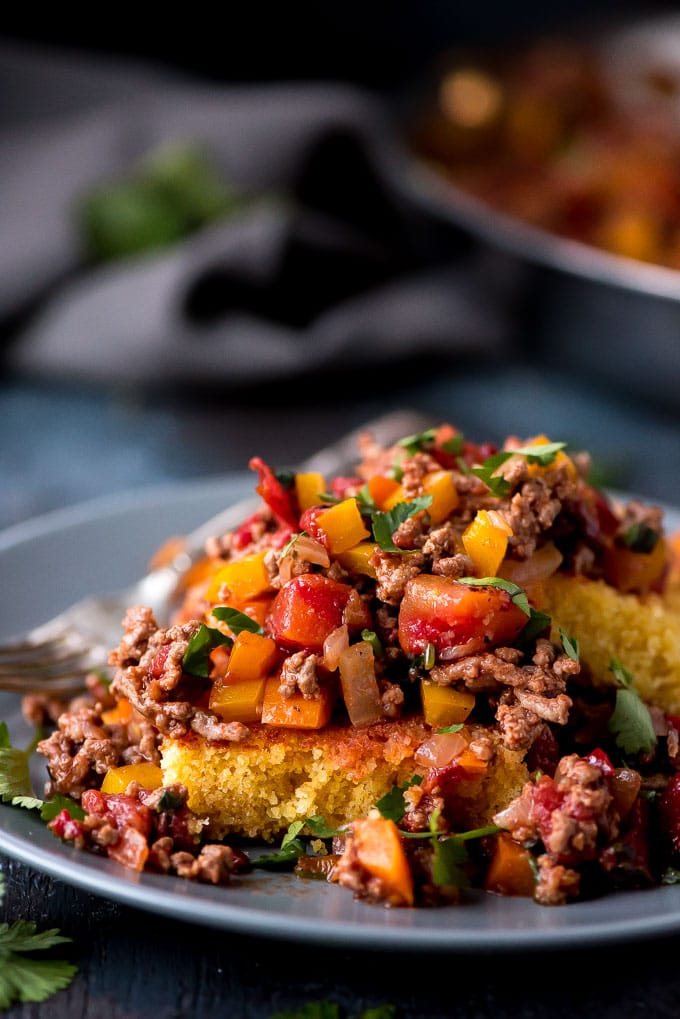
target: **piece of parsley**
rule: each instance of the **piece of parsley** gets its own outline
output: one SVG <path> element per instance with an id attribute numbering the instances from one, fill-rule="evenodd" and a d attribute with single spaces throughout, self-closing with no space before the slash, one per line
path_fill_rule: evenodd
<path id="1" fill-rule="evenodd" d="M 210 652 L 219 645 L 232 646 L 234 641 L 217 629 L 201 624 L 200 628 L 191 637 L 182 660 L 183 670 L 191 675 L 205 678 L 209 676 L 210 662 Z"/>
<path id="2" fill-rule="evenodd" d="M 399 503 L 389 512 L 380 511 L 371 513 L 374 539 L 382 550 L 403 553 L 404 549 L 398 549 L 393 542 L 393 534 L 404 521 L 414 516 L 419 512 L 428 509 L 432 502 L 432 495 L 424 495 L 411 500 Z"/>
<path id="3" fill-rule="evenodd" d="M 39 810 L 42 821 L 51 821 L 62 809 L 67 809 L 71 817 L 80 819 L 86 815 L 78 803 L 70 798 L 61 794 L 56 794 L 47 801 L 35 796 L 30 777 L 30 758 L 43 733 L 39 730 L 25 751 L 12 746 L 7 724 L 3 720 L 0 724 L 0 801 L 22 808 Z"/>
<path id="4" fill-rule="evenodd" d="M 253 866 L 274 869 L 288 869 L 294 866 L 300 856 L 305 855 L 306 845 L 301 836 L 305 828 L 316 838 L 327 839 L 342 833 L 339 829 L 335 829 L 328 826 L 323 815 L 313 815 L 304 819 L 300 819 L 291 823 L 282 839 L 280 848 L 271 853 L 263 854 L 253 861 Z"/>
<path id="5" fill-rule="evenodd" d="M 406 810 L 406 803 L 404 794 L 408 788 L 414 785 L 420 785 L 423 780 L 422 776 L 416 774 L 398 786 L 396 785 L 379 799 L 375 805 L 383 818 L 397 822 L 403 817 Z"/>
<path id="6" fill-rule="evenodd" d="M 262 625 L 245 613 L 230 606 L 223 605 L 212 608 L 212 614 L 219 620 L 226 623 L 234 635 L 238 635 L 241 631 L 245 631 L 261 635 L 264 633 Z"/>
<path id="7" fill-rule="evenodd" d="M 650 752 L 657 740 L 649 711 L 634 687 L 634 678 L 618 659 L 612 658 L 609 666 L 619 687 L 616 692 L 615 708 L 609 721 L 609 728 L 614 736 L 616 745 L 628 755 Z"/>
<path id="8" fill-rule="evenodd" d="M 580 652 L 578 640 L 567 635 L 561 626 L 559 630 L 560 639 L 563 649 L 567 656 L 577 663 L 580 659 Z"/>
<path id="9" fill-rule="evenodd" d="M 69 985 L 78 968 L 74 965 L 62 960 L 34 959 L 23 954 L 47 949 L 61 943 L 69 942 L 73 939 L 61 935 L 57 929 L 53 929 L 37 932 L 36 923 L 24 920 L 16 920 L 11 925 L 6 922 L 0 924 L 0 1009 L 7 1009 L 14 1003 L 36 1003 L 44 1001 L 53 994 Z M 4 896 L 4 876 L 0 873 L 0 903 Z"/>

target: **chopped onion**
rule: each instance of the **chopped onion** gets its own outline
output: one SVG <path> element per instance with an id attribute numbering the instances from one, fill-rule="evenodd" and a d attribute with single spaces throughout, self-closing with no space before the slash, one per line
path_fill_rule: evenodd
<path id="1" fill-rule="evenodd" d="M 323 655 L 322 666 L 330 671 L 335 671 L 338 667 L 341 654 L 349 647 L 349 637 L 347 625 L 343 624 L 332 631 L 326 638 L 323 645 Z"/>
<path id="2" fill-rule="evenodd" d="M 557 571 L 562 561 L 563 556 L 551 541 L 537 550 L 527 559 L 522 561 L 507 559 L 503 561 L 498 572 L 499 576 L 516 584 L 521 587 L 526 587 L 546 579 Z"/>
<path id="3" fill-rule="evenodd" d="M 294 575 L 294 568 L 297 563 L 304 562 L 326 568 L 330 567 L 330 557 L 325 547 L 320 542 L 302 533 L 293 543 L 286 555 L 279 560 L 279 576 L 283 584 L 287 583 Z"/>
<path id="4" fill-rule="evenodd" d="M 369 724 L 383 718 L 383 708 L 375 673 L 373 649 L 367 642 L 362 641 L 345 649 L 339 657 L 340 679 L 344 701 L 351 721 L 353 725 Z"/>
<path id="5" fill-rule="evenodd" d="M 449 764 L 467 748 L 467 739 L 459 732 L 454 733 L 436 733 L 419 746 L 414 755 L 416 763 L 427 768 L 441 768 Z"/>

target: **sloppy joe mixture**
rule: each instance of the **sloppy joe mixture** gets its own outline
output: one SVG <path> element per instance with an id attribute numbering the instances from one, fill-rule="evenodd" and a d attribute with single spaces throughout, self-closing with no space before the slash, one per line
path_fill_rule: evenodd
<path id="1" fill-rule="evenodd" d="M 191 572 L 171 626 L 160 626 L 145 605 L 132 605 L 122 623 L 121 643 L 110 654 L 111 677 L 90 676 L 87 694 L 67 706 L 27 697 L 25 715 L 53 727 L 37 747 L 49 770 L 46 798 L 62 807 L 48 824 L 56 836 L 139 871 L 150 870 L 220 884 L 258 866 L 289 866 L 300 876 L 322 877 L 370 903 L 400 908 L 458 902 L 471 887 L 493 894 L 530 896 L 541 905 L 557 905 L 614 891 L 673 881 L 680 861 L 680 719 L 662 705 L 644 702 L 617 647 L 612 647 L 607 681 L 597 681 L 580 657 L 578 640 L 545 612 L 547 586 L 557 577 L 573 579 L 575 599 L 584 577 L 639 601 L 641 626 L 650 601 L 662 600 L 673 579 L 672 542 L 664 535 L 661 509 L 634 501 L 621 505 L 589 482 L 590 458 L 544 436 L 510 437 L 500 446 L 470 441 L 451 425 L 443 424 L 385 449 L 364 435 L 353 474 L 339 477 L 275 470 L 257 457 L 250 462 L 262 506 L 235 531 L 214 536 Z M 303 817 L 280 834 L 281 844 L 256 853 L 245 839 L 210 839 L 210 818 L 192 812 L 183 783 L 164 784 L 161 747 L 168 741 L 190 740 L 230 748 L 246 744 L 250 733 L 264 729 L 281 739 L 391 726 L 410 718 L 423 727 L 410 778 L 389 790 L 366 813 L 331 829 L 322 816 Z M 475 829 L 460 826 L 481 787 L 497 789 L 501 805 Z M 526 767 L 526 781 L 503 797 L 507 754 Z"/>

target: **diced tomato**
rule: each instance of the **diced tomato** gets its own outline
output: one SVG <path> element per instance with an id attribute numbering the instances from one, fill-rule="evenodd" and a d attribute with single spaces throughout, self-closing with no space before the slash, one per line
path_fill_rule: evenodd
<path id="1" fill-rule="evenodd" d="M 513 603 L 508 593 L 500 588 L 490 586 L 478 587 L 464 584 L 436 575 L 420 574 L 407 582 L 399 613 L 399 642 L 406 653 L 419 654 L 424 652 L 428 644 L 433 644 L 438 655 L 446 651 L 445 658 L 484 651 L 492 646 L 513 642 L 527 622 L 527 615 Z"/>
<path id="2" fill-rule="evenodd" d="M 232 546 L 236 551 L 241 551 L 253 542 L 254 538 L 254 533 L 253 528 L 261 519 L 261 515 L 259 511 L 253 514 L 236 529 L 233 533 L 232 540 Z"/>
<path id="3" fill-rule="evenodd" d="M 554 811 L 560 808 L 564 800 L 564 795 L 558 788 L 553 779 L 547 776 L 542 776 L 532 789 L 530 812 L 530 819 L 536 826 L 542 838 L 546 840 L 552 830 L 552 815 Z"/>
<path id="4" fill-rule="evenodd" d="M 122 832 L 125 828 L 133 828 L 147 838 L 151 830 L 151 813 L 150 809 L 131 796 L 114 793 L 102 793 L 98 790 L 91 789 L 84 792 L 81 799 L 82 806 L 86 813 L 98 816 L 107 816 L 112 819 L 117 830 Z"/>
<path id="5" fill-rule="evenodd" d="M 289 527 L 294 531 L 298 528 L 298 515 L 293 489 L 286 490 L 268 465 L 260 457 L 252 457 L 249 462 L 249 468 L 258 472 L 260 480 L 255 490 L 267 504 L 279 522 Z"/>
<path id="6" fill-rule="evenodd" d="M 74 841 L 83 835 L 83 828 L 81 822 L 72 818 L 68 810 L 66 808 L 61 811 L 48 823 L 47 827 L 55 833 L 59 837 L 68 841 Z"/>
<path id="7" fill-rule="evenodd" d="M 163 675 L 167 658 L 170 652 L 171 644 L 166 644 L 161 647 L 152 660 L 149 666 L 148 670 L 150 678 L 157 680 L 161 679 Z"/>
<path id="8" fill-rule="evenodd" d="M 305 574 L 291 580 L 280 589 L 273 602 L 269 623 L 272 634 L 283 646 L 290 648 L 303 648 L 320 652 L 327 636 L 343 623 L 343 614 L 352 590 L 349 585 L 340 583 L 320 574 Z"/>
<path id="9" fill-rule="evenodd" d="M 328 506 L 313 506 L 304 511 L 300 517 L 299 524 L 299 529 L 305 532 L 312 538 L 320 543 L 328 551 L 330 551 L 328 537 L 326 533 L 318 524 L 318 517 L 328 509 Z"/>
<path id="10" fill-rule="evenodd" d="M 610 777 L 614 774 L 614 766 L 606 753 L 600 748 L 595 748 L 583 757 L 591 764 L 598 767 L 602 771 L 605 776 Z"/>

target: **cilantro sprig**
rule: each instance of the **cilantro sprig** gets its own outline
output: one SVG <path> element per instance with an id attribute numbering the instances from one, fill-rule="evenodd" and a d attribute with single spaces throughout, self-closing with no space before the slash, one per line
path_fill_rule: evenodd
<path id="1" fill-rule="evenodd" d="M 294 867 L 299 857 L 306 854 L 306 844 L 302 836 L 308 831 L 313 838 L 328 839 L 343 833 L 340 829 L 335 829 L 328 826 L 323 815 L 312 815 L 306 818 L 295 821 L 291 823 L 282 839 L 279 849 L 271 853 L 262 854 L 258 858 L 253 860 L 253 865 L 267 869 L 288 869 Z"/>
<path id="2" fill-rule="evenodd" d="M 429 508 L 432 503 L 432 495 L 424 495 L 408 501 L 398 503 L 391 511 L 381 511 L 371 512 L 371 516 L 374 540 L 382 550 L 391 552 L 404 553 L 403 549 L 397 548 L 394 544 L 392 536 L 401 524 L 418 513 Z"/>
<path id="3" fill-rule="evenodd" d="M 649 712 L 634 686 L 634 677 L 617 658 L 612 658 L 609 667 L 618 685 L 614 710 L 609 721 L 609 728 L 614 736 L 616 745 L 629 755 L 636 755 L 640 753 L 648 753 L 655 746 L 657 739 Z"/>
<path id="4" fill-rule="evenodd" d="M 64 960 L 34 959 L 30 953 L 42 951 L 63 943 L 72 942 L 71 938 L 64 936 L 55 928 L 38 932 L 35 922 L 19 919 L 10 924 L 6 922 L 0 923 L 0 1010 L 8 1009 L 13 1003 L 38 1003 L 46 1000 L 58 991 L 67 987 L 77 972 L 77 966 Z M 4 877 L 0 872 L 0 904 L 4 897 Z"/>
<path id="5" fill-rule="evenodd" d="M 423 780 L 422 776 L 415 774 L 410 779 L 406 780 L 399 786 L 396 785 L 376 802 L 376 807 L 384 819 L 392 820 L 396 822 L 401 819 L 406 811 L 406 801 L 404 795 L 407 789 L 414 785 L 420 785 Z"/>
<path id="6" fill-rule="evenodd" d="M 512 486 L 502 475 L 496 473 L 504 463 L 512 457 L 517 455 L 524 456 L 529 464 L 537 464 L 541 466 L 548 466 L 553 462 L 558 453 L 567 446 L 565 442 L 551 442 L 549 443 L 538 443 L 511 450 L 502 450 L 488 457 L 482 464 L 471 467 L 470 472 L 478 477 L 484 482 L 494 495 L 500 498 L 506 497 L 511 490 Z"/>
<path id="7" fill-rule="evenodd" d="M 30 759 L 42 735 L 38 729 L 34 738 L 25 750 L 12 746 L 8 726 L 3 720 L 0 724 L 0 801 L 21 808 L 39 810 L 42 821 L 48 822 L 66 808 L 73 819 L 82 819 L 85 815 L 81 805 L 69 797 L 58 793 L 46 801 L 35 796 L 30 776 Z"/>

